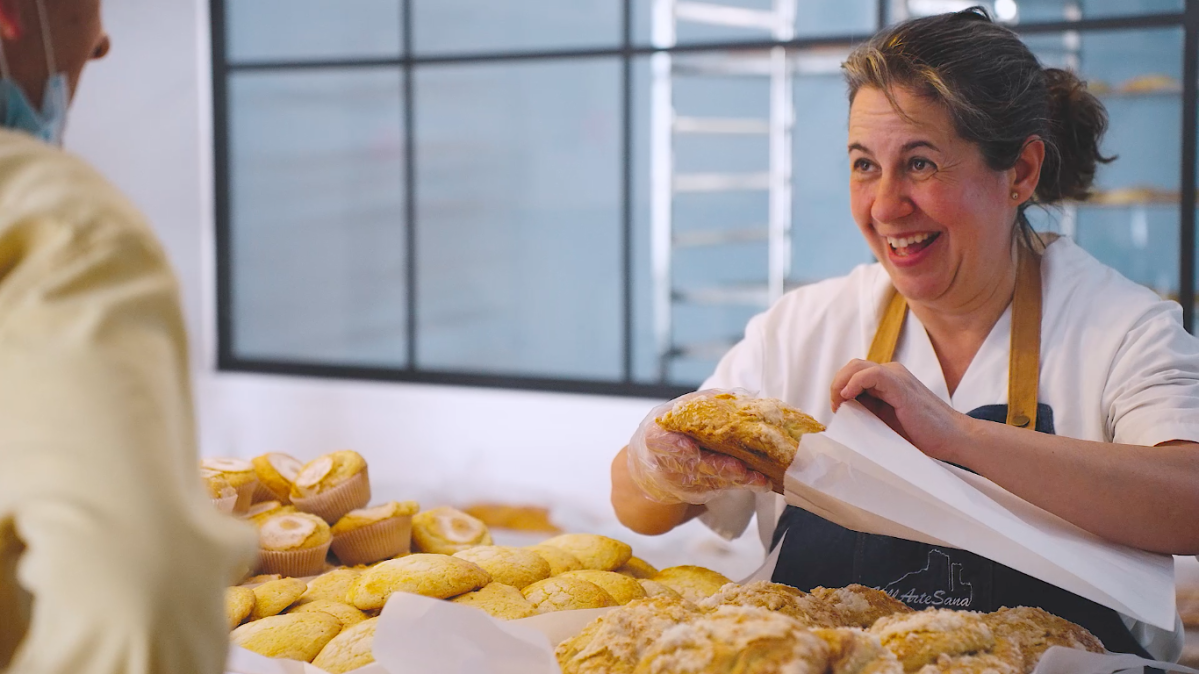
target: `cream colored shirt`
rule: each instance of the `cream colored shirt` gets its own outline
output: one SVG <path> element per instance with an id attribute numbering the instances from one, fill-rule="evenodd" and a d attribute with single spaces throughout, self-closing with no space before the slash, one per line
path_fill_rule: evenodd
<path id="1" fill-rule="evenodd" d="M 143 672 L 222 672 L 229 634 L 223 610 L 223 591 L 253 549 L 250 529 L 216 512 L 199 482 L 184 330 L 176 282 L 164 254 L 142 217 L 113 187 L 77 158 L 21 134 L 0 130 L 0 670 L 34 674 L 137 674 Z"/>

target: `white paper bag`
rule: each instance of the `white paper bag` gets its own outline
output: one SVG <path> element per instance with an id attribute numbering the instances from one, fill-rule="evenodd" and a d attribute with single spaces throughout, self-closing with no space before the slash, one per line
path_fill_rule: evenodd
<path id="1" fill-rule="evenodd" d="M 1070 591 L 1136 619 L 1171 631 L 1175 626 L 1173 558 L 1109 543 L 1011 494 L 986 479 L 928 458 L 857 402 L 843 404 L 825 433 L 804 435 L 795 461 L 785 476 L 786 501 L 850 529 L 898 537 L 968 550 Z"/>

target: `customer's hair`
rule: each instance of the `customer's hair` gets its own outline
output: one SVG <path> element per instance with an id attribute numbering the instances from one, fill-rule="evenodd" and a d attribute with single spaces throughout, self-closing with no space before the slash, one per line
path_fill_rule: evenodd
<path id="1" fill-rule="evenodd" d="M 851 103 L 862 86 L 879 88 L 899 111 L 893 91 L 896 87 L 907 89 L 945 106 L 959 136 L 978 145 L 992 170 L 1006 170 L 1014 166 L 1029 137 L 1038 137 L 1045 143 L 1046 155 L 1033 201 L 1046 205 L 1088 198 L 1098 164 L 1114 160 L 1101 154 L 1098 146 L 1107 127 L 1107 111 L 1073 72 L 1043 66 L 1014 32 L 993 22 L 984 8 L 974 7 L 967 10 L 906 21 L 881 32 L 853 51 L 843 66 Z M 1021 208 L 1021 224 L 1028 223 Z"/>

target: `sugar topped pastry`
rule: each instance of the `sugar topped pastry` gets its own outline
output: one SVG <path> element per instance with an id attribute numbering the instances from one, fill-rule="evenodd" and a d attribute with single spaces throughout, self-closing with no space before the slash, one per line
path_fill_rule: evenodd
<path id="1" fill-rule="evenodd" d="M 285 505 L 290 503 L 290 495 L 296 478 L 304 464 L 297 459 L 287 454 L 279 452 L 272 452 L 255 457 L 251 462 L 259 483 L 258 497 L 254 500 L 276 500 Z"/>
<path id="2" fill-rule="evenodd" d="M 259 526 L 259 552 L 261 567 L 264 571 L 290 576 L 306 576 L 320 574 L 325 568 L 325 556 L 332 539 L 329 526 L 319 517 L 301 511 L 268 516 Z"/>
<path id="3" fill-rule="evenodd" d="M 530 617 L 538 613 L 537 608 L 525 598 L 521 591 L 512 586 L 497 582 L 493 582 L 478 590 L 459 595 L 450 599 L 451 602 L 474 607 L 484 611 L 493 617 L 504 620 L 510 620 Z"/>
<path id="4" fill-rule="evenodd" d="M 551 566 L 535 552 L 517 547 L 489 545 L 469 548 L 453 554 L 453 556 L 475 563 L 487 571 L 495 582 L 511 586 L 519 590 L 551 576 Z"/>
<path id="5" fill-rule="evenodd" d="M 231 639 L 234 644 L 268 657 L 296 660 L 311 662 L 328 642 L 332 640 L 342 629 L 341 623 L 331 616 L 318 612 L 270 616 L 238 627 L 231 634 Z"/>
<path id="6" fill-rule="evenodd" d="M 361 570 L 352 568 L 340 567 L 327 572 L 314 578 L 308 582 L 306 591 L 301 597 L 299 601 L 303 603 L 320 600 L 325 600 L 343 603 L 349 603 L 348 596 L 349 589 L 361 574 Z"/>
<path id="7" fill-rule="evenodd" d="M 973 655 L 988 652 L 995 644 L 995 639 L 992 631 L 979 613 L 930 608 L 919 612 L 901 613 L 881 618 L 868 630 L 880 639 L 881 644 L 894 653 L 906 672 L 914 672 L 927 665 L 935 663 L 940 656 Z"/>
<path id="8" fill-rule="evenodd" d="M 903 674 L 903 668 L 893 653 L 883 647 L 876 636 L 857 628 L 813 629 L 814 634 L 824 640 L 829 647 L 830 674 Z"/>
<path id="9" fill-rule="evenodd" d="M 533 545 L 526 547 L 540 556 L 550 564 L 551 574 L 555 576 L 565 572 L 584 568 L 582 562 L 574 555 L 561 548 L 547 545 Z"/>
<path id="10" fill-rule="evenodd" d="M 631 547 L 627 544 L 612 538 L 594 534 L 572 533 L 557 536 L 542 542 L 541 545 L 553 546 L 564 550 L 579 559 L 586 569 L 610 571 L 626 564 L 632 555 Z"/>
<path id="11" fill-rule="evenodd" d="M 642 655 L 667 629 L 701 616 L 700 610 L 685 600 L 659 597 L 636 600 L 603 615 L 588 625 L 577 635 L 560 643 L 554 652 L 564 674 L 609 674 L 632 673 Z"/>
<path id="12" fill-rule="evenodd" d="M 582 579 L 563 576 L 556 576 L 535 583 L 522 590 L 523 595 L 542 613 L 547 612 L 616 606 L 616 602 L 607 591 L 591 582 Z"/>
<path id="13" fill-rule="evenodd" d="M 367 615 L 357 608 L 345 603 L 326 600 L 315 600 L 308 602 L 294 605 L 288 609 L 287 613 L 321 612 L 336 618 L 344 628 L 357 624 L 367 619 Z"/>
<path id="14" fill-rule="evenodd" d="M 633 555 L 624 565 L 615 569 L 613 571 L 638 579 L 650 579 L 660 571 L 647 562 Z"/>
<path id="15" fill-rule="evenodd" d="M 252 590 L 255 597 L 255 604 L 249 619 L 256 620 L 281 613 L 299 599 L 304 593 L 306 589 L 306 582 L 295 578 L 283 578 L 263 583 Z"/>
<path id="16" fill-rule="evenodd" d="M 1020 672 L 1031 672 L 1047 649 L 1055 645 L 1098 653 L 1106 652 L 1102 642 L 1083 627 L 1038 608 L 1030 607 L 1004 608 L 983 616 L 983 620 L 990 628 L 997 642 L 991 652 L 996 656 L 1015 665 Z"/>
<path id="17" fill-rule="evenodd" d="M 255 596 L 253 590 L 243 587 L 231 587 L 226 590 L 225 600 L 226 614 L 230 629 L 235 628 L 249 617 L 255 605 Z"/>
<path id="18" fill-rule="evenodd" d="M 652 580 L 667 586 L 679 593 L 690 601 L 698 602 L 714 594 L 732 581 L 718 572 L 702 567 L 690 565 L 681 565 L 661 570 Z"/>
<path id="19" fill-rule="evenodd" d="M 244 518 L 259 526 L 272 516 L 277 515 L 298 512 L 293 506 L 285 505 L 278 501 L 264 501 L 253 504 L 243 515 Z"/>
<path id="20" fill-rule="evenodd" d="M 838 613 L 842 624 L 849 627 L 869 628 L 879 619 L 886 616 L 912 612 L 911 608 L 882 591 L 857 584 L 852 584 L 842 588 L 827 588 L 821 587 L 813 588 L 810 594 L 829 605 Z"/>
<path id="21" fill-rule="evenodd" d="M 634 600 L 646 597 L 646 591 L 636 579 L 614 572 L 586 569 L 563 573 L 559 577 L 575 577 L 594 583 L 608 592 L 619 605 L 624 605 Z"/>
<path id="22" fill-rule="evenodd" d="M 661 596 L 679 599 L 683 599 L 682 595 L 670 587 L 649 579 L 639 579 L 638 583 L 642 586 L 646 593 L 647 597 L 656 597 Z"/>
<path id="23" fill-rule="evenodd" d="M 325 645 L 312 662 L 313 665 L 331 674 L 343 674 L 375 662 L 373 655 L 373 644 L 378 618 L 371 618 L 345 629 Z"/>
<path id="24" fill-rule="evenodd" d="M 449 506 L 443 506 L 417 513 L 412 520 L 412 541 L 418 551 L 450 555 L 474 546 L 492 544 L 492 539 L 486 525 L 480 520 Z"/>
<path id="25" fill-rule="evenodd" d="M 351 604 L 362 610 L 382 609 L 391 594 L 398 592 L 407 592 L 442 599 L 451 597 L 483 587 L 492 581 L 491 576 L 484 570 L 471 562 L 451 556 L 435 554 L 414 554 L 401 558 L 384 561 L 364 571 L 351 587 L 347 596 Z"/>

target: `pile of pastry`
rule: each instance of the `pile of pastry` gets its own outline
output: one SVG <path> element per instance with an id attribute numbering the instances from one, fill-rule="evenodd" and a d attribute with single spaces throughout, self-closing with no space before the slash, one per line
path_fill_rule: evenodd
<path id="1" fill-rule="evenodd" d="M 745 674 L 895 674 L 905 673 L 1018 674 L 1032 672 L 1043 653 L 1053 645 L 1103 653 L 1103 645 L 1085 629 L 1037 608 L 1006 608 L 991 614 L 937 609 L 915 612 L 881 591 L 856 585 L 837 589 L 816 588 L 809 594 L 788 586 L 760 581 L 743 585 L 728 584 L 699 602 L 664 595 L 633 601 L 593 621 L 580 634 L 558 645 L 556 654 L 564 674 L 623 672 L 631 674 L 710 674 L 735 672 Z"/>

